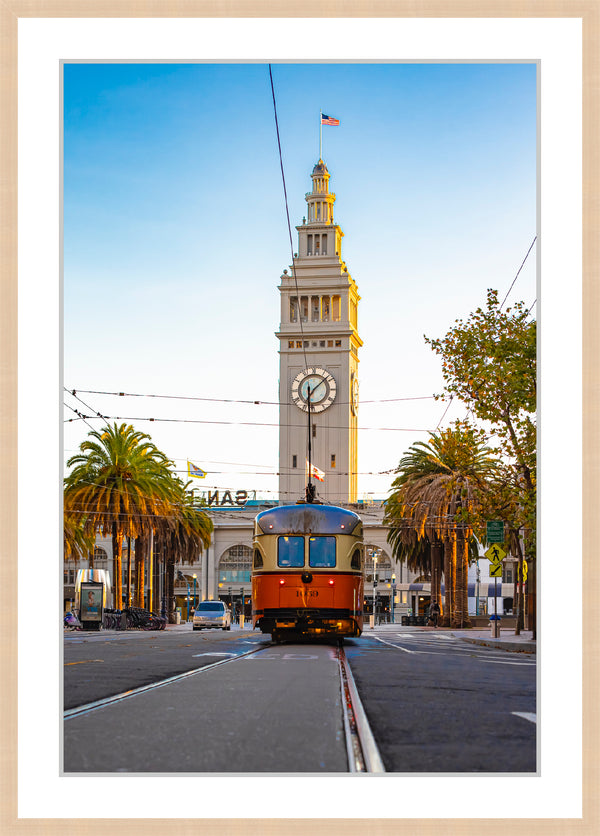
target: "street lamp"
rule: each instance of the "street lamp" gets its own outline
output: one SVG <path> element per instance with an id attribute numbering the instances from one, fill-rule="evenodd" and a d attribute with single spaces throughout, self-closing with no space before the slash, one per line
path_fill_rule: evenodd
<path id="1" fill-rule="evenodd" d="M 376 600 L 377 590 L 376 592 L 377 584 L 377 556 L 375 552 L 373 554 L 373 612 L 374 622 L 375 624 L 376 612 Z"/>
<path id="2" fill-rule="evenodd" d="M 193 607 L 195 611 L 197 605 L 196 602 L 196 582 L 197 576 L 194 572 L 193 577 L 194 586 L 193 601 Z"/>
<path id="3" fill-rule="evenodd" d="M 394 608 L 395 603 L 396 585 L 396 576 L 394 572 L 392 575 L 392 612 L 391 610 L 392 623 L 395 623 Z"/>

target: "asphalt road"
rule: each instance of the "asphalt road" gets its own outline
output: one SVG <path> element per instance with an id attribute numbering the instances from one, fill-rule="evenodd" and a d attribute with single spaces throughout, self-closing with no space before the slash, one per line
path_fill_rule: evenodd
<path id="1" fill-rule="evenodd" d="M 213 663 L 219 659 L 243 653 L 260 646 L 270 646 L 270 637 L 259 633 L 226 631 L 215 629 L 193 632 L 190 625 L 189 631 L 139 631 L 69 632 L 65 634 L 64 655 L 64 708 L 68 709 L 110 696 Z"/>
<path id="2" fill-rule="evenodd" d="M 69 709 L 260 649 L 261 653 L 215 667 L 185 679 L 65 722 L 65 771 L 70 772 L 343 772 L 347 770 L 337 665 L 332 645 L 308 643 L 276 646 L 259 633 L 208 631 L 194 634 L 191 629 L 165 632 L 71 633 L 65 634 L 64 671 L 64 707 Z M 443 632 L 369 634 L 345 642 L 346 653 L 370 726 L 387 771 L 396 773 L 533 773 L 536 768 L 536 657 L 472 645 Z"/>
<path id="3" fill-rule="evenodd" d="M 339 671 L 334 649 L 329 646 L 286 645 L 268 648 L 255 655 L 241 656 L 228 664 L 205 668 L 200 672 L 66 720 L 64 735 L 64 769 L 66 773 L 163 772 L 192 773 L 343 773 L 349 770 L 344 733 Z M 234 645 L 221 641 L 221 647 Z"/>
<path id="4" fill-rule="evenodd" d="M 415 773 L 492 772 L 530 773 L 536 771 L 536 656 L 501 651 L 464 642 L 445 633 L 426 632 L 410 634 L 403 633 L 363 637 L 359 640 L 347 643 L 346 654 L 383 761 L 387 771 Z"/>

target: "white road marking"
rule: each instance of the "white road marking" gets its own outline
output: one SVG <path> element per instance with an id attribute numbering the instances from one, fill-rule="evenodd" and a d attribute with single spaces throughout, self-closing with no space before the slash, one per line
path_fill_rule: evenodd
<path id="1" fill-rule="evenodd" d="M 409 650 L 405 648 L 400 646 L 384 640 L 376 636 L 373 637 L 377 640 L 387 645 L 403 651 L 410 654 L 419 653 L 420 651 Z"/>
<path id="2" fill-rule="evenodd" d="M 316 659 L 320 658 L 316 655 L 300 654 L 295 654 L 289 653 L 291 654 L 284 654 L 283 659 L 285 660 L 287 659 L 298 660 Z"/>
<path id="3" fill-rule="evenodd" d="M 527 712 L 510 712 L 516 716 L 521 717 L 535 724 L 537 721 L 536 714 Z"/>
<path id="4" fill-rule="evenodd" d="M 193 658 L 204 656 L 213 656 L 211 657 L 220 656 L 237 656 L 238 654 L 234 652 L 206 652 L 198 654 L 193 654 Z"/>
<path id="5" fill-rule="evenodd" d="M 519 665 L 524 666 L 531 666 L 535 667 L 536 663 L 527 660 L 521 661 L 514 661 L 496 660 L 481 658 L 480 661 L 491 664 Z"/>

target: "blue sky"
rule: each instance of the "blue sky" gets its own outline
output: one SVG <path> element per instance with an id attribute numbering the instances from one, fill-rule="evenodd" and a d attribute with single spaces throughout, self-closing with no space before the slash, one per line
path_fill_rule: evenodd
<path id="1" fill-rule="evenodd" d="M 279 277 L 291 258 L 267 64 L 107 64 L 64 65 L 64 384 L 68 389 L 276 402 L 278 373 Z M 536 66 L 532 64 L 330 64 L 273 64 L 273 74 L 292 228 L 302 220 L 312 167 L 319 157 L 319 108 L 340 120 L 340 127 L 323 127 L 323 153 L 337 198 L 334 216 L 344 232 L 343 255 L 360 291 L 359 332 L 364 342 L 360 367 L 359 494 L 385 496 L 392 477 L 375 474 L 394 467 L 408 446 L 437 427 L 446 407 L 429 397 L 442 389 L 440 363 L 422 336 L 438 337 L 484 302 L 488 286 L 506 294 L 536 233 Z M 277 494 L 277 407 L 80 394 L 84 401 L 102 414 L 131 421 L 183 468 L 187 457 L 209 471 L 206 486 L 254 489 L 266 497 Z M 534 247 L 510 295 L 532 306 L 537 296 Z M 80 420 L 65 424 L 65 455 L 75 450 L 90 428 Z M 145 422 L 148 417 L 224 422 L 219 424 Z M 454 404 L 446 415 L 444 425 L 466 413 Z M 67 395 L 66 403 L 90 414 L 77 399 Z M 420 400 L 369 403 L 402 397 Z"/>

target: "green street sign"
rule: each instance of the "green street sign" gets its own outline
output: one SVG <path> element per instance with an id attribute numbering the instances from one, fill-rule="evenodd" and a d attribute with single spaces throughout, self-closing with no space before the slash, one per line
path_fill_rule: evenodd
<path id="1" fill-rule="evenodd" d="M 488 543 L 504 543 L 504 521 L 487 521 L 486 528 L 486 538 Z"/>

